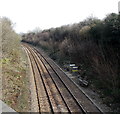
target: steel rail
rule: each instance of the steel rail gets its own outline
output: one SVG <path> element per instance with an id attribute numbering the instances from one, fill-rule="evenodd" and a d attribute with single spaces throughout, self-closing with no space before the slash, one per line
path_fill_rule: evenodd
<path id="1" fill-rule="evenodd" d="M 69 80 L 68 82 L 69 82 L 70 87 L 68 86 L 68 84 L 66 84 L 67 81 L 65 81 L 65 79 L 62 79 L 62 76 L 60 76 L 60 73 L 61 73 L 61 75 L 64 74 L 64 72 L 63 73 L 61 73 L 63 71 L 60 69 L 61 71 L 58 71 L 59 68 L 57 65 L 55 70 L 55 66 L 54 67 L 55 63 L 51 59 L 48 60 L 48 59 L 46 59 L 46 57 L 44 57 L 43 53 L 41 54 L 41 52 L 37 50 L 37 49 L 31 46 L 25 45 L 25 47 L 29 48 L 30 50 L 32 50 L 32 55 L 36 64 L 40 74 L 41 72 L 39 68 L 40 67 L 39 64 L 40 64 L 40 60 L 42 64 L 43 64 L 47 71 L 50 77 L 51 77 L 52 82 L 53 82 L 56 88 L 56 87 L 63 101 L 65 103 L 65 106 L 67 107 L 68 111 L 71 113 L 71 109 L 69 108 L 68 104 L 67 104 L 63 95 L 61 92 L 60 88 L 59 89 L 58 82 L 56 82 L 55 78 L 51 75 L 51 72 L 49 71 L 50 69 L 48 70 L 48 67 L 52 69 L 52 72 L 54 72 L 55 74 L 59 79 L 61 82 L 68 91 L 71 96 L 71 95 L 75 102 L 76 102 L 77 105 L 78 105 L 82 113 L 86 114 L 86 113 L 90 112 L 90 109 L 87 108 L 84 108 L 84 106 L 82 105 L 81 101 L 78 99 L 78 95 L 76 95 L 77 94 L 75 90 L 71 91 L 70 87 L 71 87 L 70 82 L 72 83 L 72 85 L 74 85 L 74 87 L 77 87 L 81 91 L 76 85 L 76 84 L 72 82 L 72 80 L 70 80 L 70 78 L 67 76 L 66 79 Z M 93 104 L 94 106 L 92 108 L 98 112 L 103 113 L 103 112 L 101 112 L 101 110 L 99 110 L 99 108 L 96 105 Z M 44 82 L 44 79 L 42 79 L 43 84 L 44 83 L 44 86 L 45 86 L 45 82 Z M 52 103 L 51 106 L 50 106 L 52 110 Z M 49 98 L 49 95 L 46 96 Z M 49 99 L 49 102 L 51 102 L 50 99 Z M 51 111 L 54 113 L 54 110 Z M 87 97 L 85 94 L 85 93 L 81 93 L 84 94 Z M 47 88 L 46 88 L 46 91 L 47 91 Z M 41 67 L 41 69 L 43 68 Z M 94 108 L 95 106 L 96 108 Z M 33 54 L 33 53 L 35 53 Z M 38 59 L 38 58 L 40 58 Z M 78 90 L 76 89 L 76 90 Z M 93 103 L 93 102 L 91 101 Z M 38 63 L 39 63 L 39 64 Z M 66 75 L 66 74 L 65 74 Z M 43 77 L 42 77 L 43 78 Z M 90 102 L 90 101 L 89 101 Z M 86 109 L 87 109 L 87 110 Z M 92 109 L 91 109 L 92 110 Z"/>
<path id="2" fill-rule="evenodd" d="M 38 54 L 44 58 L 44 59 L 54 71 L 56 74 L 57 76 L 58 74 L 58 76 L 62 82 L 63 82 L 66 87 L 67 89 L 68 87 L 68 90 L 72 95 L 75 99 L 78 104 L 79 104 L 83 111 L 83 113 L 87 113 L 87 112 L 81 104 L 76 97 L 76 96 L 73 95 L 73 94 L 66 84 L 60 76 L 59 77 L 60 73 L 59 75 L 58 72 L 52 67 L 54 66 L 49 63 L 51 62 L 48 62 L 44 56 L 35 48 L 33 47 L 36 51 L 36 52 L 40 53 Z M 82 93 L 91 101 L 91 103 L 93 103 L 93 104 L 96 108 L 98 112 L 103 113 L 105 112 L 102 112 L 101 108 L 100 110 L 89 98 L 88 98 L 89 97 L 84 94 L 86 93 Z M 71 79 L 67 76 L 67 77 L 71 82 L 72 83 L 73 83 Z M 79 89 L 76 84 L 74 85 Z M 66 75 L 64 72 L 63 73 Z M 55 64 L 55 63 L 54 62 L 54 64 Z M 80 89 L 80 91 L 81 91 L 81 90 Z"/>
<path id="3" fill-rule="evenodd" d="M 40 109 L 41 111 L 40 106 L 39 98 L 38 91 L 37 82 L 35 77 L 35 73 L 34 66 L 32 62 L 30 62 L 31 64 L 33 74 L 35 83 L 35 87 L 37 96 L 38 101 L 37 99 L 38 104 L 39 112 L 41 112 Z M 29 52 L 29 50 L 25 47 L 24 47 L 27 52 L 28 56 L 30 60 L 31 61 L 32 61 L 32 57 Z"/>
<path id="4" fill-rule="evenodd" d="M 44 58 L 45 61 L 50 65 L 51 68 L 52 68 L 52 70 L 55 72 L 56 75 L 58 76 L 59 79 L 60 79 L 63 85 L 65 86 L 65 88 L 67 89 L 72 97 L 78 106 L 79 106 L 80 109 L 80 108 L 82 113 L 84 113 L 84 114 L 87 113 L 86 110 L 84 110 L 84 109 L 66 85 L 63 80 L 59 77 L 59 75 L 56 73 L 56 71 L 53 69 L 53 67 L 51 67 L 51 65 L 48 63 L 48 61 L 46 61 L 46 59 L 39 53 L 42 56 L 42 58 Z M 38 54 L 37 52 L 35 52 L 35 49 L 34 52 L 39 56 L 39 58 L 41 58 Z M 42 60 L 41 60 L 43 62 Z M 32 49 L 33 50 L 33 49 Z M 44 64 L 44 63 L 43 64 Z M 47 69 L 47 68 L 46 68 Z M 48 71 L 49 72 L 49 71 Z M 56 83 L 55 83 L 56 84 Z M 61 94 L 61 93 L 60 94 Z M 62 96 L 62 95 L 61 96 Z"/>
<path id="5" fill-rule="evenodd" d="M 68 106 L 70 104 L 67 104 L 65 98 L 61 92 L 61 91 L 58 86 L 57 82 L 56 82 L 54 77 L 53 79 L 53 77 L 49 70 L 51 69 L 48 70 L 47 66 L 45 64 L 41 58 L 42 57 L 39 57 L 42 63 L 46 69 L 49 74 L 49 75 L 51 78 L 56 87 L 59 92 L 59 93 L 61 96 L 70 114 L 71 113 L 72 113 L 73 110 Z M 66 88 L 65 84 L 60 80 L 66 89 L 74 100 L 76 99 L 74 99 L 73 94 L 72 96 L 68 90 L 68 88 Z M 83 112 L 82 112 L 81 108 L 79 106 L 79 110 L 76 110 L 76 112 L 78 112 L 85 113 Z M 39 56 L 38 53 L 37 53 L 33 50 L 37 55 L 38 56 Z M 76 103 L 77 104 L 76 107 L 74 107 L 75 110 L 78 104 Z M 54 70 L 53 72 L 55 73 Z M 62 85 L 61 84 L 61 86 L 62 86 Z M 65 90 L 64 89 L 64 91 L 65 91 Z M 75 101 L 75 102 L 76 102 L 77 101 Z"/>
<path id="6" fill-rule="evenodd" d="M 53 78 L 52 78 L 50 73 L 49 72 L 49 70 L 48 70 L 43 62 L 42 60 L 42 62 L 48 72 L 52 80 L 56 87 L 59 92 L 59 93 L 61 96 L 63 100 L 63 101 L 65 104 L 69 112 L 69 113 L 73 112 L 75 112 L 71 110 L 68 105 L 64 99 L 65 99 L 61 93 L 56 83 Z M 82 114 L 81 108 L 80 110 L 80 106 L 78 111 L 77 109 L 76 112 L 81 112 Z M 36 64 L 38 64 L 38 61 L 36 59 Z M 72 108 L 76 109 L 76 106 L 77 105 L 74 105 L 75 107 Z M 70 93 L 71 97 L 74 97 L 72 95 L 71 95 Z M 67 91 L 69 90 L 65 87 L 67 90 Z M 72 99 L 76 100 L 74 98 Z M 28 46 L 28 48 L 29 48 L 29 47 Z M 35 53 L 36 53 L 36 52 L 35 51 Z M 32 52 L 32 54 L 33 54 L 33 53 Z M 63 83 L 63 85 L 64 85 L 64 84 Z M 68 99 L 69 99 L 69 98 L 68 97 Z M 70 102 L 69 103 L 70 105 Z"/>
<path id="7" fill-rule="evenodd" d="M 40 77 L 39 77 L 42 81 L 43 87 L 44 85 L 45 92 L 47 96 L 50 107 L 51 111 L 51 113 L 55 114 L 54 113 L 54 111 L 51 103 L 47 89 L 43 78 L 41 75 L 41 73 L 39 69 L 39 67 L 37 63 L 38 63 L 35 59 L 35 57 L 33 53 L 31 51 L 29 47 L 26 48 L 30 51 L 30 52 L 32 56 L 38 70 L 40 75 Z M 25 47 L 26 47 L 26 46 L 25 45 Z M 32 61 L 32 60 L 31 59 L 31 61 Z M 34 68 L 33 67 L 33 69 L 34 69 Z M 38 85 L 37 84 L 37 86 L 38 86 Z M 39 99 L 39 98 L 38 97 L 38 99 Z M 40 106 L 40 103 L 39 104 Z"/>

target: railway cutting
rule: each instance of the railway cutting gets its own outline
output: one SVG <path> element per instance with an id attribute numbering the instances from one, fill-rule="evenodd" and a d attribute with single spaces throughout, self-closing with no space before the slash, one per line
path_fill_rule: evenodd
<path id="1" fill-rule="evenodd" d="M 28 55 L 32 69 L 35 86 L 37 101 L 38 111 L 40 113 L 48 112 L 52 113 L 59 112 L 75 113 L 75 112 L 83 114 L 85 114 L 89 112 L 96 112 L 103 113 L 98 106 L 94 104 L 76 85 L 61 69 L 58 65 L 41 50 L 39 48 L 39 50 L 32 46 L 24 43 L 23 46 L 26 51 L 26 52 Z"/>

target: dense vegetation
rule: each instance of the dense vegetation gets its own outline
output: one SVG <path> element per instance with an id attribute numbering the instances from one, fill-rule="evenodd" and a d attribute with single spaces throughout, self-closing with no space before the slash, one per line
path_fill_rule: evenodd
<path id="1" fill-rule="evenodd" d="M 49 53 L 50 57 L 57 61 L 60 64 L 64 66 L 65 64 L 70 63 L 76 63 L 79 67 L 79 73 L 84 75 L 82 76 L 87 75 L 87 78 L 92 88 L 96 90 L 100 90 L 101 97 L 105 98 L 104 99 L 104 102 L 108 104 L 109 106 L 113 103 L 117 105 L 111 106 L 114 108 L 116 107 L 119 102 L 120 104 L 120 96 L 119 98 L 120 92 L 120 15 L 114 13 L 110 13 L 112 14 L 107 15 L 105 19 L 101 20 L 96 18 L 89 18 L 79 23 L 71 25 L 67 25 L 59 27 L 41 31 L 36 33 L 35 32 L 31 32 L 26 34 L 23 34 L 23 39 L 22 41 L 30 43 L 36 46 L 40 46 L 41 47 Z"/>
<path id="2" fill-rule="evenodd" d="M 20 43 L 21 37 L 14 31 L 13 26 L 14 25 L 8 18 L 2 17 L 4 18 L 0 18 L 1 30 L 0 38 L 1 42 L 0 41 L 1 48 L 2 46 L 0 53 L 2 53 L 2 57 L 0 59 L 0 66 L 2 69 L 1 76 L 0 74 L 0 79 L 2 79 L 2 100 L 15 110 L 19 112 L 25 111 L 24 112 L 29 110 L 29 96 L 28 83 L 28 79 L 26 73 L 27 68 L 26 65 L 26 60 L 24 55 L 25 55 L 23 51 L 22 50 Z"/>

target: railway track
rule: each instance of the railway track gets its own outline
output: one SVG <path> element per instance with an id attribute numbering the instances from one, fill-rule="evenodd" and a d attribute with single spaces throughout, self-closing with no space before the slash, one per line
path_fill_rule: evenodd
<path id="1" fill-rule="evenodd" d="M 29 58 L 30 59 L 34 77 L 35 83 L 36 91 L 38 102 L 39 111 L 40 113 L 45 112 L 49 112 L 53 113 L 58 112 L 66 112 L 70 113 L 77 112 L 85 114 L 89 112 L 97 112 L 102 113 L 100 109 L 81 91 L 71 80 L 69 77 L 67 77 L 65 73 L 57 66 L 53 60 L 48 57 L 42 50 L 37 50 L 37 49 L 26 44 L 23 44 L 24 48 L 28 54 Z"/>

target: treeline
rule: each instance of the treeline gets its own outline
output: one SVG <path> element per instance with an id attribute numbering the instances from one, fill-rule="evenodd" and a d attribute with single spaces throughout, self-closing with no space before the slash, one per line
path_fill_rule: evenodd
<path id="1" fill-rule="evenodd" d="M 67 63 L 76 63 L 79 67 L 81 73 L 84 69 L 84 74 L 88 76 L 87 77 L 90 83 L 95 85 L 96 87 L 97 88 L 102 90 L 103 94 L 107 96 L 106 98 L 106 102 L 110 102 L 111 103 L 120 101 L 119 95 L 120 93 L 120 15 L 113 13 L 112 13 L 108 15 L 102 20 L 95 18 L 89 18 L 79 23 L 75 24 L 62 26 L 57 28 L 53 28 L 39 32 L 38 33 L 32 32 L 25 34 L 23 34 L 23 39 L 22 41 L 30 43 L 36 46 L 40 46 L 41 47 L 45 50 L 49 52 L 49 54 L 52 58 L 58 62 L 63 65 Z"/>

